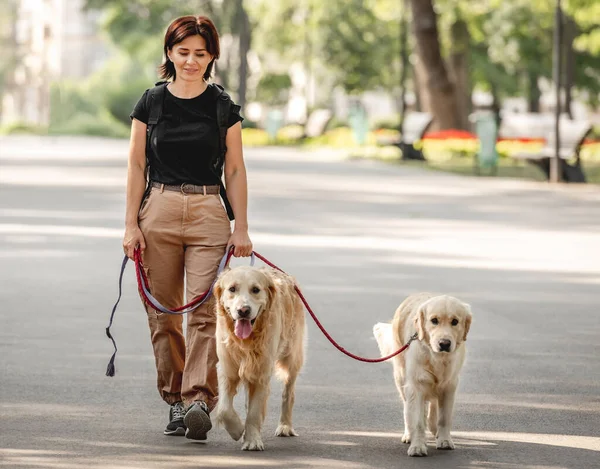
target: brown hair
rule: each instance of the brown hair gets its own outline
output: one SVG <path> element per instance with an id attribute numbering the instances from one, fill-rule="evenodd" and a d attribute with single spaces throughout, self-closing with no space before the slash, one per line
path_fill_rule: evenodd
<path id="1" fill-rule="evenodd" d="M 168 57 L 167 52 L 172 49 L 175 45 L 181 42 L 189 36 L 199 35 L 205 40 L 207 51 L 213 58 L 206 70 L 204 75 L 204 79 L 209 79 L 212 73 L 214 62 L 220 57 L 220 51 L 219 36 L 214 24 L 208 17 L 202 16 L 185 16 L 175 19 L 169 26 L 166 32 L 164 42 L 164 62 L 159 68 L 159 76 L 164 79 L 176 78 L 176 73 L 174 65 Z"/>

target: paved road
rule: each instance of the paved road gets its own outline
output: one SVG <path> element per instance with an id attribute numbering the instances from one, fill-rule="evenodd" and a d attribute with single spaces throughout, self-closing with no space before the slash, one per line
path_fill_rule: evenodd
<path id="1" fill-rule="evenodd" d="M 443 453 L 430 444 L 429 458 L 410 459 L 401 441 L 402 415 L 389 366 L 357 363 L 336 352 L 309 320 L 307 362 L 298 385 L 295 426 L 301 437 L 290 439 L 274 438 L 281 386 L 274 382 L 264 433 L 267 452 L 247 454 L 220 429 L 212 431 L 207 444 L 162 436 L 168 410 L 155 391 L 153 362 L 145 317 L 137 296 L 133 271 L 130 266 L 114 329 L 119 347 L 116 378 L 105 378 L 104 370 L 113 348 L 103 332 L 116 295 L 123 221 L 126 142 L 85 139 L 0 139 L 0 319 L 0 467 L 71 469 L 156 469 L 265 467 L 308 468 L 588 468 L 600 466 L 600 190 L 596 187 L 550 187 L 544 184 L 495 179 L 475 179 L 371 162 L 339 161 L 334 155 L 273 148 L 248 150 L 251 234 L 257 251 L 295 275 L 321 320 L 344 346 L 356 353 L 374 357 L 378 352 L 370 331 L 375 322 L 389 319 L 399 302 L 410 292 L 426 290 L 449 292 L 472 304 L 474 319 L 455 415 L 456 451 Z"/>

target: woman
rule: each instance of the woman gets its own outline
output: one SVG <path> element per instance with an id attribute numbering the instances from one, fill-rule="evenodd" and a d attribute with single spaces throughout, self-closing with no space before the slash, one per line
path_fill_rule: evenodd
<path id="1" fill-rule="evenodd" d="M 213 23 L 206 17 L 185 16 L 174 20 L 167 29 L 164 42 L 165 59 L 159 70 L 162 77 L 168 80 L 161 91 L 161 117 L 155 125 L 148 125 L 156 89 L 146 91 L 131 113 L 132 122 L 127 185 L 126 226 L 123 244 L 127 256 L 132 259 L 135 246 L 140 247 L 153 296 L 166 307 L 172 309 L 190 301 L 209 288 L 216 275 L 219 261 L 230 246 L 234 246 L 234 256 L 249 256 L 252 250 L 247 221 L 247 181 L 242 151 L 240 107 L 231 103 L 226 138 L 226 154 L 221 153 L 217 115 L 218 87 L 207 83 L 220 52 L 218 33 Z M 170 405 L 169 422 L 163 434 L 184 436 L 203 441 L 212 426 L 209 415 L 219 398 L 217 389 L 214 302 L 208 301 L 188 314 L 185 340 L 182 330 L 182 316 L 159 313 L 146 305 L 158 377 L 158 388 L 161 398 Z M 223 203 L 230 208 L 235 221 L 233 230 Z M 220 191 L 223 172 L 227 191 Z M 221 165 L 213 163 L 224 158 Z"/>

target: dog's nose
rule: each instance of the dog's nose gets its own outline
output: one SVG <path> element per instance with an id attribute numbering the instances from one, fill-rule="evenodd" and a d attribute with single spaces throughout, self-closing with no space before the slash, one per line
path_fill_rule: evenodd
<path id="1" fill-rule="evenodd" d="M 439 342 L 439 347 L 440 351 L 442 351 L 449 352 L 450 350 L 451 345 L 451 341 L 447 339 L 441 339 Z"/>
<path id="2" fill-rule="evenodd" d="M 237 310 L 238 317 L 242 318 L 246 318 L 250 315 L 251 311 L 250 307 L 246 306 L 243 306 Z"/>

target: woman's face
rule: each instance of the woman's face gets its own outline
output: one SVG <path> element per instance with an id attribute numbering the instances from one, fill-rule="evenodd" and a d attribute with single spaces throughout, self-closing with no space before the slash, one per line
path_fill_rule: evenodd
<path id="1" fill-rule="evenodd" d="M 168 50 L 168 57 L 174 65 L 176 73 L 176 79 L 188 81 L 197 81 L 202 80 L 205 72 L 213 57 L 207 52 L 205 40 L 199 35 L 193 35 L 174 45 L 172 49 Z"/>

